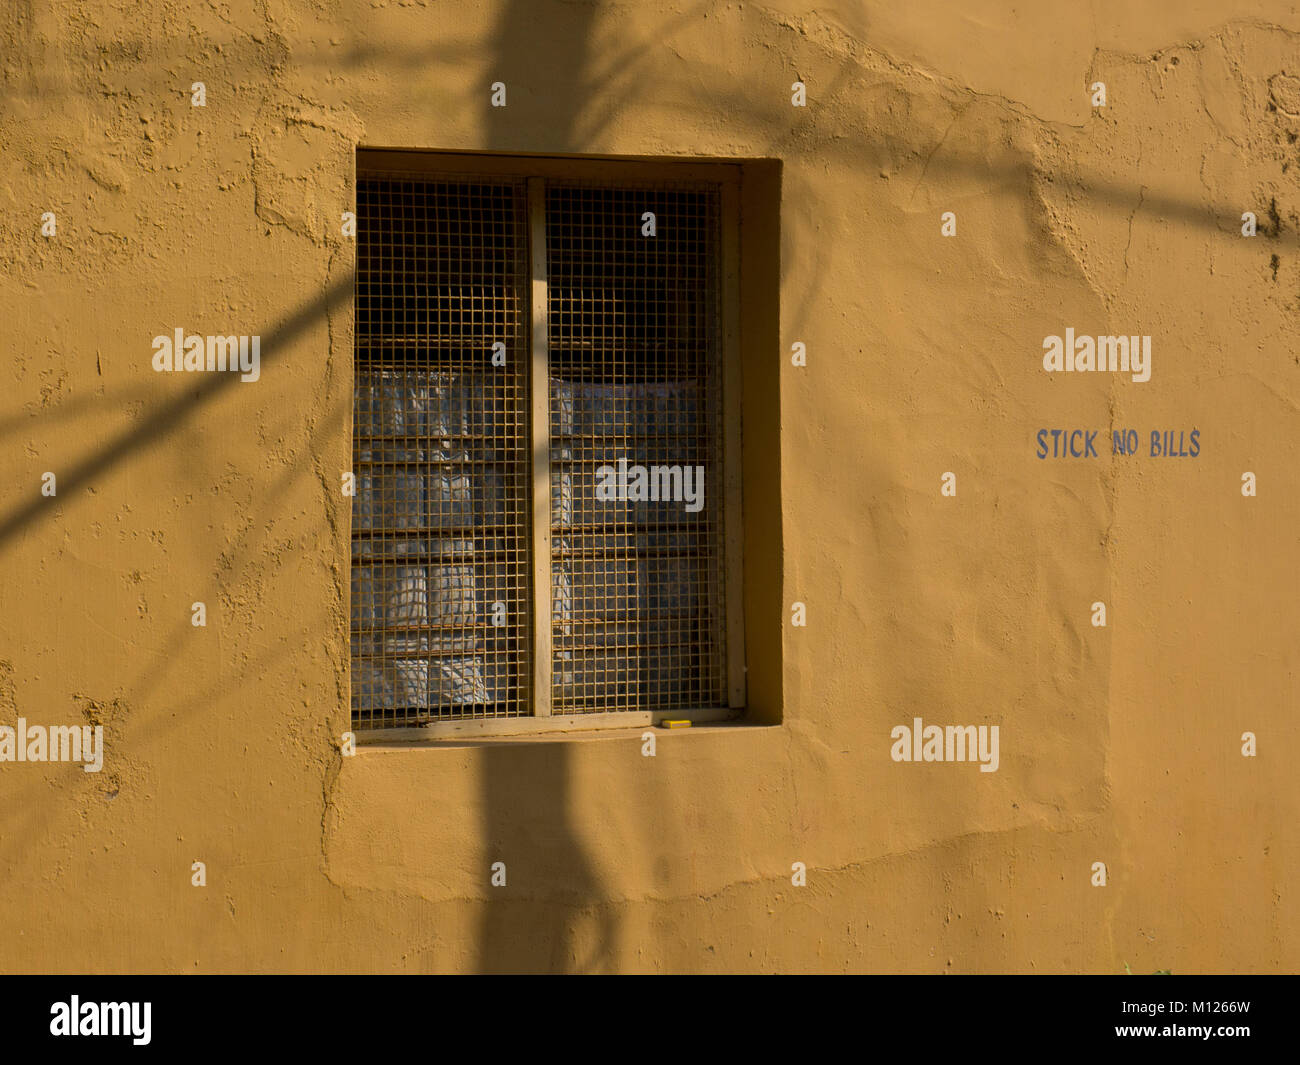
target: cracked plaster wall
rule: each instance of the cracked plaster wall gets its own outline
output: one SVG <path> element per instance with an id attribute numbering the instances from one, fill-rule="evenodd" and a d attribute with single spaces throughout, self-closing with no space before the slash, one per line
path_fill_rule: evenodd
<path id="1" fill-rule="evenodd" d="M 14 527 L 0 544 L 0 719 L 106 725 L 106 770 L 11 764 L 0 769 L 0 966 L 9 971 L 457 971 L 480 968 L 965 971 L 1296 970 L 1296 469 L 1300 222 L 1300 19 L 1286 3 L 1219 4 L 1008 4 L 766 3 L 25 3 L 0 30 L 0 304 L 8 356 L 0 514 L 19 513 L 47 470 L 74 470 L 96 453 L 115 458 Z M 746 433 L 781 433 L 786 599 L 809 603 L 809 629 L 785 631 L 785 725 L 664 737 L 652 761 L 629 735 L 499 747 L 337 754 L 347 717 L 347 512 L 334 489 L 349 460 L 351 315 L 345 298 L 309 318 L 267 361 L 260 383 L 197 396 L 198 382 L 150 371 L 150 338 L 169 329 L 265 334 L 348 279 L 354 256 L 336 221 L 350 208 L 356 145 L 783 158 L 781 344 L 807 343 L 809 367 L 783 371 L 781 426 L 746 424 Z M 1032 434 L 1040 427 L 1201 429 L 1199 460 L 1036 461 Z M 1066 328 L 1153 335 L 1152 381 L 1043 374 L 1041 340 Z M 891 763 L 889 728 L 912 720 L 1001 725 L 1002 768 Z M 511 887 L 493 894 L 486 867 L 507 860 Z M 487 108 L 488 83 L 507 81 L 509 108 Z M 1261 236 L 1239 237 L 1241 211 L 1259 212 Z M 1261 497 L 1241 499 L 1239 475 L 1257 472 Z M 1258 759 L 1239 756 L 1244 729 L 1261 736 Z M 795 77 L 808 83 L 808 109 L 788 105 Z M 190 627 L 191 601 L 208 602 L 209 627 Z M 939 238 L 943 210 L 958 213 L 959 237 Z M 809 887 L 790 887 L 790 862 L 808 863 Z M 208 863 L 209 887 L 190 887 L 192 860 Z M 937 492 L 945 470 L 959 475 L 956 501 Z M 1107 630 L 1088 625 L 1096 599 L 1111 612 Z M 1108 84 L 1107 108 L 1087 104 L 1094 80 Z M 38 235 L 43 211 L 57 213 L 57 238 Z M 1096 860 L 1108 863 L 1109 886 L 1088 885 Z M 195 80 L 207 85 L 207 108 L 189 106 Z"/>

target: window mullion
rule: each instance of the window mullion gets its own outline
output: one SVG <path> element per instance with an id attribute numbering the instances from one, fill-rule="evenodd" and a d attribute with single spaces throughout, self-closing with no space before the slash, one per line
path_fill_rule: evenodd
<path id="1" fill-rule="evenodd" d="M 533 622 L 533 713 L 535 717 L 551 717 L 552 689 L 552 640 L 551 455 L 549 399 L 548 300 L 545 182 L 543 178 L 529 178 L 528 186 L 531 262 L 531 402 L 533 591 L 531 607 Z"/>

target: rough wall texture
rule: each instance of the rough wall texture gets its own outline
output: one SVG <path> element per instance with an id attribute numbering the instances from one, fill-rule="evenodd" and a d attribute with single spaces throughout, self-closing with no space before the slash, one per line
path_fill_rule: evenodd
<path id="1" fill-rule="evenodd" d="M 1300 18 L 1288 3 L 1046 3 L 812 2 L 727 3 L 63 2 L 22 1 L 0 31 L 0 302 L 8 366 L 0 409 L 0 722 L 102 723 L 108 752 L 99 775 L 61 764 L 0 764 L 0 969 L 47 971 L 883 970 L 894 971 L 1295 971 L 1300 965 L 1296 683 L 1300 265 Z M 350 460 L 352 242 L 339 235 L 358 145 L 783 159 L 781 334 L 771 360 L 803 340 L 809 365 L 784 369 L 781 423 L 744 429 L 781 435 L 785 598 L 808 603 L 808 628 L 785 628 L 785 724 L 664 736 L 654 760 L 627 734 L 508 745 L 338 753 L 347 716 L 348 507 L 336 487 Z M 150 338 L 175 328 L 264 336 L 262 380 L 226 387 L 150 370 Z M 913 718 L 1001 726 L 1001 768 L 892 762 L 890 729 Z M 1044 373 L 1041 341 L 1065 330 L 1153 336 L 1152 378 Z M 1098 460 L 1037 460 L 1038 428 L 1100 428 Z M 1197 430 L 1197 459 L 1150 458 L 1150 429 Z M 1138 456 L 1111 456 L 1109 430 L 1133 426 L 1144 440 Z M 486 867 L 506 858 L 510 886 L 489 888 Z M 491 109 L 487 86 L 507 81 L 510 106 Z M 795 78 L 808 84 L 807 109 L 789 105 Z M 42 472 L 58 472 L 58 496 L 40 497 Z M 190 626 L 193 601 L 208 603 L 208 627 Z M 207 862 L 208 886 L 190 886 L 193 860 Z M 939 213 L 952 210 L 958 236 L 940 237 Z M 1259 214 L 1259 236 L 1240 236 L 1246 210 Z M 1089 623 L 1094 600 L 1107 603 L 1108 627 Z M 808 886 L 791 886 L 793 861 L 808 864 Z M 1240 494 L 1242 472 L 1258 475 L 1258 497 Z M 1258 756 L 1241 756 L 1242 732 L 1257 733 Z M 1092 82 L 1106 82 L 1107 106 L 1090 106 Z"/>

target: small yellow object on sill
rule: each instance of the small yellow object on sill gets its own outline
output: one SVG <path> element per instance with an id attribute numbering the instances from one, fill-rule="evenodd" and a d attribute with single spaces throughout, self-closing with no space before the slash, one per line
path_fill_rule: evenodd
<path id="1" fill-rule="evenodd" d="M 665 719 L 660 722 L 660 727 L 669 729 L 688 728 L 691 726 L 691 721 L 687 719 Z"/>

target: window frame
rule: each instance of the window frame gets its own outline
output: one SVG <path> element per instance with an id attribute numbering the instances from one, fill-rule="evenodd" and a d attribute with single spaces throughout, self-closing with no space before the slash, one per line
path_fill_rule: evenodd
<path id="1" fill-rule="evenodd" d="M 353 729 L 359 742 L 373 744 L 643 727 L 671 719 L 703 723 L 733 720 L 743 716 L 746 706 L 746 670 L 742 484 L 741 267 L 741 164 L 727 161 L 581 157 L 389 148 L 357 148 L 356 174 L 405 172 L 427 177 L 441 174 L 503 176 L 527 182 L 530 279 L 524 302 L 529 309 L 527 350 L 531 356 L 531 401 L 529 415 L 531 491 L 529 513 L 533 559 L 533 583 L 530 607 L 532 666 L 530 715 L 521 717 L 463 718 L 406 726 Z M 545 195 L 547 179 L 589 179 L 605 183 L 669 180 L 714 184 L 718 187 L 720 212 L 719 284 L 722 438 L 719 442 L 723 463 L 722 550 L 726 688 L 726 706 L 551 714 L 552 631 L 551 626 L 551 461 L 549 415 L 548 301 Z M 350 366 L 356 373 L 355 342 Z"/>

